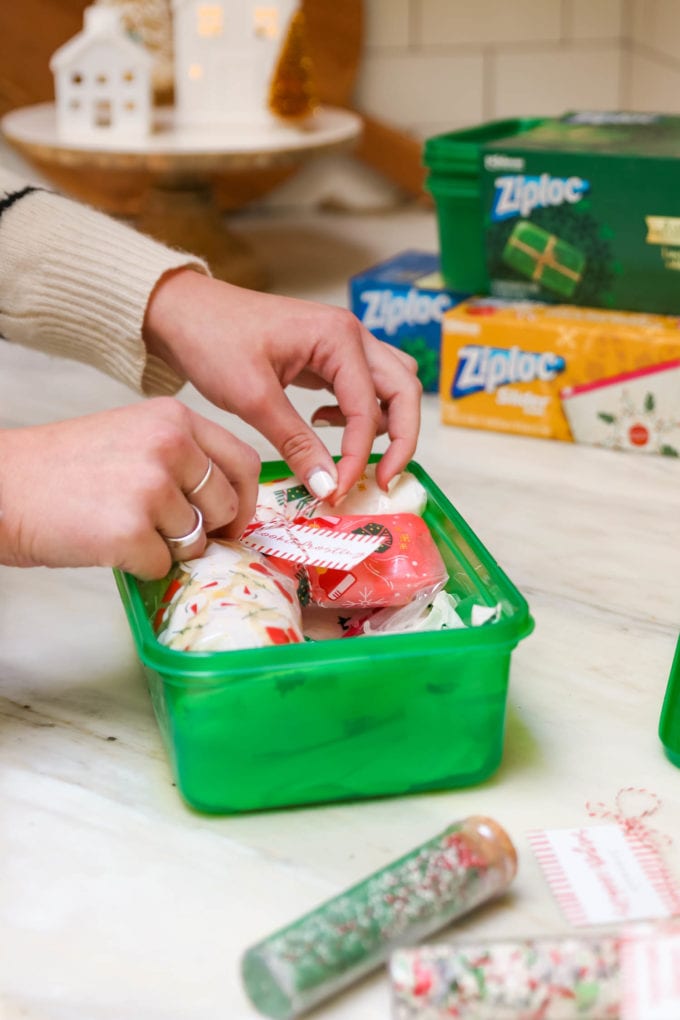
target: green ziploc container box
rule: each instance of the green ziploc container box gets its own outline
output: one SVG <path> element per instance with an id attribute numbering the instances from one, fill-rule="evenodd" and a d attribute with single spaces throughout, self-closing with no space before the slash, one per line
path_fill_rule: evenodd
<path id="1" fill-rule="evenodd" d="M 427 170 L 426 186 L 432 195 L 437 212 L 440 247 L 441 274 L 447 286 L 457 291 L 475 295 L 487 294 L 489 286 L 482 229 L 483 213 L 482 190 L 480 171 L 481 151 L 487 141 L 516 134 L 543 122 L 535 118 L 514 118 L 495 121 L 426 139 L 423 160 Z"/>
<path id="2" fill-rule="evenodd" d="M 666 314 L 680 314 L 680 116 L 622 112 L 573 112 L 559 118 L 520 119 L 496 122 L 427 139 L 423 158 L 429 169 L 428 184 L 437 204 L 443 276 L 448 287 L 461 289 L 467 267 L 476 267 L 476 292 L 513 300 L 531 300 Z M 458 207 L 441 201 L 445 188 L 458 192 Z M 530 252 L 528 238 L 543 238 L 535 256 Z M 468 194 L 474 182 L 476 188 L 474 200 Z M 445 186 L 443 178 L 447 164 L 449 179 Z M 465 150 L 466 166 L 461 161 L 461 149 Z"/>
<path id="3" fill-rule="evenodd" d="M 480 627 L 355 638 L 213 653 L 170 650 L 157 642 L 150 620 L 158 584 L 143 584 L 123 572 L 114 572 L 178 788 L 188 805 L 208 813 L 229 813 L 467 786 L 485 779 L 499 766 L 502 755 L 510 657 L 518 642 L 532 631 L 533 621 L 526 601 L 458 513 L 417 463 L 408 467 L 425 487 L 429 496 L 424 517 L 450 573 L 447 589 L 461 598 L 459 611 L 465 620 L 474 603 L 501 607 L 498 620 Z M 263 482 L 290 474 L 283 461 L 263 465 Z"/>

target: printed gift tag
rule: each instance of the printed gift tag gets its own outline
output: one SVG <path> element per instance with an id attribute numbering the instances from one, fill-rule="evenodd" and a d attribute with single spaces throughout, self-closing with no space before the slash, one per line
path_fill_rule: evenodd
<path id="1" fill-rule="evenodd" d="M 276 567 L 299 581 L 298 596 L 303 606 L 311 602 L 325 607 L 362 608 L 404 606 L 422 592 L 432 599 L 446 582 L 448 576 L 445 563 L 425 521 L 419 516 L 408 513 L 382 515 L 326 515 L 309 520 L 304 519 L 249 525 L 240 540 L 268 556 Z"/>
<path id="2" fill-rule="evenodd" d="M 667 870 L 656 848 L 616 825 L 612 824 L 579 828 L 533 831 L 527 835 L 553 894 L 567 919 L 575 926 L 596 925 L 668 917 L 680 911 L 680 891 Z"/>
<path id="3" fill-rule="evenodd" d="M 340 533 L 327 528 L 313 525 L 287 523 L 281 524 L 251 524 L 241 536 L 241 542 L 248 547 L 266 555 L 311 566 L 336 569 L 349 569 L 364 560 L 382 544 L 384 538 L 379 534 Z"/>
<path id="4" fill-rule="evenodd" d="M 669 1020 L 680 1017 L 680 926 L 670 924 L 667 930 L 656 928 L 631 929 L 625 933 L 621 950 L 621 1001 L 620 1020 Z"/>

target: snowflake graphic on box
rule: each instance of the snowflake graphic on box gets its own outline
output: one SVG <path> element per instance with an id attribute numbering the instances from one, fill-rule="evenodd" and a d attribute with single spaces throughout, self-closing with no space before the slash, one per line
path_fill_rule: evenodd
<path id="1" fill-rule="evenodd" d="M 574 441 L 602 446 L 612 449 L 674 457 L 680 456 L 680 359 L 639 369 L 590 383 L 566 388 L 561 392 L 562 406 L 570 426 Z"/>
<path id="2" fill-rule="evenodd" d="M 641 408 L 637 407 L 625 390 L 622 396 L 622 407 L 619 416 L 607 411 L 599 411 L 596 416 L 611 429 L 609 441 L 604 444 L 616 449 L 655 453 L 675 457 L 680 456 L 679 449 L 666 440 L 680 428 L 680 421 L 669 419 L 658 415 L 656 408 L 656 397 L 651 391 L 646 394 Z"/>

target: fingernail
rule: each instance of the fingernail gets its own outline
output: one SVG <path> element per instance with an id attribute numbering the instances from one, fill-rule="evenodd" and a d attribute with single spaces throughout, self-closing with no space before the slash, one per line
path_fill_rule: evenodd
<path id="1" fill-rule="evenodd" d="M 313 427 L 318 428 L 331 427 L 331 422 L 325 419 L 321 418 L 316 418 L 318 419 L 313 419 L 312 423 Z"/>
<path id="2" fill-rule="evenodd" d="M 337 482 L 328 471 L 318 468 L 313 471 L 309 476 L 307 480 L 307 488 L 319 499 L 326 499 L 337 487 Z"/>

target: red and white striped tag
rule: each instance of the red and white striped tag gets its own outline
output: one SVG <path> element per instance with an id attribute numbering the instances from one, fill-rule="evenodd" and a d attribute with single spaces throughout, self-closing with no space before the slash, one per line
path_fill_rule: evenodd
<path id="1" fill-rule="evenodd" d="M 384 538 L 379 535 L 340 533 L 327 528 L 310 525 L 286 524 L 252 524 L 241 537 L 241 542 L 260 553 L 307 565 L 332 569 L 349 569 L 362 561 L 382 544 Z"/>
<path id="2" fill-rule="evenodd" d="M 568 921 L 576 926 L 596 925 L 668 917 L 680 912 L 680 890 L 668 871 L 657 849 L 616 825 L 600 825 L 581 828 L 531 831 L 527 836 L 555 899 Z"/>
<path id="3" fill-rule="evenodd" d="M 677 920 L 665 924 L 627 929 L 624 933 L 621 951 L 621 991 L 620 1020 L 667 1020 L 680 1017 L 680 924 Z"/>

